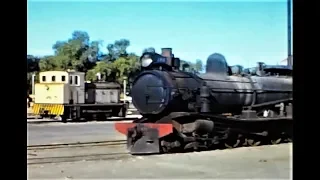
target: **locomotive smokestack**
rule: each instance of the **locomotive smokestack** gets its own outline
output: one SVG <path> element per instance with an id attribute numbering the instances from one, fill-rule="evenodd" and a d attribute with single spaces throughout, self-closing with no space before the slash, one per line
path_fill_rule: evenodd
<path id="1" fill-rule="evenodd" d="M 172 59 L 173 55 L 172 52 L 172 48 L 162 48 L 161 51 L 162 49 L 162 54 L 161 55 L 167 58 L 167 60 L 166 64 L 169 64 L 167 65 L 172 66 Z"/>

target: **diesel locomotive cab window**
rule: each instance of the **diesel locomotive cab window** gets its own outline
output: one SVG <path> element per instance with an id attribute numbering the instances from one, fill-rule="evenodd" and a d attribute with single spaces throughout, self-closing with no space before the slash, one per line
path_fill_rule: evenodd
<path id="1" fill-rule="evenodd" d="M 45 82 L 46 80 L 46 76 L 42 76 L 42 81 Z"/>
<path id="2" fill-rule="evenodd" d="M 56 81 L 56 77 L 54 76 L 52 76 L 52 82 L 55 82 Z"/>
<path id="3" fill-rule="evenodd" d="M 61 76 L 61 81 L 64 82 L 65 82 L 66 78 L 65 76 Z"/>
<path id="4" fill-rule="evenodd" d="M 78 76 L 74 76 L 75 80 L 75 85 L 78 85 Z"/>
<path id="5" fill-rule="evenodd" d="M 72 84 L 73 82 L 72 76 L 69 76 L 69 84 Z"/>

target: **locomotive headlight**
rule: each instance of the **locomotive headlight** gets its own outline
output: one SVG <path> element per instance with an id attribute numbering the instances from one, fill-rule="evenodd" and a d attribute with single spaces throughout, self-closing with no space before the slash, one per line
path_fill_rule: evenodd
<path id="1" fill-rule="evenodd" d="M 148 67 L 153 61 L 153 60 L 149 58 L 145 58 L 144 60 L 143 58 L 141 63 L 142 67 Z"/>

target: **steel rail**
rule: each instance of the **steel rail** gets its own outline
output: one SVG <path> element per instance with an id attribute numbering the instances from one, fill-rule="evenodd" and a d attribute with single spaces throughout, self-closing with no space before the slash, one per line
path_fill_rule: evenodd
<path id="1" fill-rule="evenodd" d="M 118 145 L 122 145 L 126 144 L 126 140 L 110 140 L 108 141 L 98 141 L 84 142 L 66 143 L 47 144 L 35 145 L 31 145 L 27 146 L 27 150 L 34 150 L 49 149 L 66 148 L 78 147 L 95 146 L 101 146 Z"/>
<path id="2" fill-rule="evenodd" d="M 74 162 L 81 161 L 86 161 L 105 160 L 110 160 L 126 158 L 131 156 L 129 153 L 125 152 L 123 153 L 114 153 L 94 154 L 88 154 L 84 155 L 68 156 L 51 157 L 35 158 L 28 158 L 27 161 L 27 165 L 45 164 L 54 163 Z"/>

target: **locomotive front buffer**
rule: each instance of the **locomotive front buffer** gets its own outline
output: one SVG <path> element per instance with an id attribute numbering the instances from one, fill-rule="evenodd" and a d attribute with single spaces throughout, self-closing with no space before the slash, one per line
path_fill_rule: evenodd
<path id="1" fill-rule="evenodd" d="M 160 141 L 159 139 L 172 133 L 173 131 L 173 125 L 171 124 L 165 124 L 145 123 L 116 123 L 115 125 L 115 129 L 119 132 L 127 136 L 127 147 L 130 153 L 133 154 L 157 154 L 161 152 L 160 145 Z"/>

